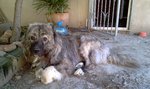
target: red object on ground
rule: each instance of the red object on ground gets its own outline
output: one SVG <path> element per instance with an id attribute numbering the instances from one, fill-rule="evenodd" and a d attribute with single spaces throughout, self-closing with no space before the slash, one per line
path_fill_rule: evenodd
<path id="1" fill-rule="evenodd" d="M 141 37 L 146 37 L 147 36 L 147 32 L 140 32 L 139 35 Z"/>

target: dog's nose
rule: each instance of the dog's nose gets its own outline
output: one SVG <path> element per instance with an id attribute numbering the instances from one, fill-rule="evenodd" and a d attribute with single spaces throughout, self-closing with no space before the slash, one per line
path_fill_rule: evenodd
<path id="1" fill-rule="evenodd" d="M 39 53 L 40 51 L 40 49 L 34 49 L 34 53 Z"/>

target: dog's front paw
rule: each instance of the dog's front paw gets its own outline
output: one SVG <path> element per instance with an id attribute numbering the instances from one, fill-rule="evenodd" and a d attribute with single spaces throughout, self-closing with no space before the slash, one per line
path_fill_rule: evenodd
<path id="1" fill-rule="evenodd" d="M 84 75 L 84 71 L 80 68 L 78 69 L 74 72 L 74 75 L 79 76 L 83 76 Z"/>
<path id="2" fill-rule="evenodd" d="M 76 67 L 76 69 L 82 68 L 84 65 L 84 63 L 83 62 L 79 62 L 75 67 Z"/>

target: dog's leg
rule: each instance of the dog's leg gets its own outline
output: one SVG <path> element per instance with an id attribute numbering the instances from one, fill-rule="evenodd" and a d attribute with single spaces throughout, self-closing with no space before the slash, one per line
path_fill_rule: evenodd
<path id="1" fill-rule="evenodd" d="M 85 61 L 85 66 L 89 66 L 91 63 L 89 56 L 89 51 L 84 49 L 82 50 L 80 50 L 80 54 L 83 58 L 83 61 Z"/>
<path id="2" fill-rule="evenodd" d="M 64 77 L 66 77 L 70 75 L 74 72 L 75 69 L 70 60 L 64 58 L 59 64 L 55 65 L 55 67 L 59 72 L 63 74 Z"/>
<path id="3" fill-rule="evenodd" d="M 79 49 L 80 49 L 80 54 L 83 58 L 85 62 L 85 66 L 89 66 L 91 63 L 91 61 L 89 57 L 90 55 L 91 48 L 89 43 L 82 43 Z"/>
<path id="4" fill-rule="evenodd" d="M 76 72 L 75 70 L 74 75 L 79 76 L 85 75 L 84 74 L 84 72 L 82 68 L 83 68 L 84 64 L 85 63 L 81 62 L 77 64 L 76 67 Z"/>
<path id="5" fill-rule="evenodd" d="M 91 62 L 89 58 L 89 56 L 84 56 L 86 62 L 86 66 L 88 66 L 92 63 Z"/>
<path id="6" fill-rule="evenodd" d="M 79 76 L 83 76 L 84 75 L 84 71 L 80 68 L 78 69 L 74 72 L 74 75 Z"/>
<path id="7" fill-rule="evenodd" d="M 86 62 L 85 65 L 85 66 L 89 66 L 91 63 L 89 56 L 90 52 L 89 54 L 89 50 L 88 50 L 84 47 L 81 46 L 80 53 L 82 57 L 83 57 L 85 62 Z M 81 49 L 82 49 L 82 50 L 81 51 Z"/>
<path id="8" fill-rule="evenodd" d="M 56 64 L 60 62 L 61 61 L 57 58 L 59 54 L 61 51 L 61 46 L 59 44 L 55 44 L 54 48 L 50 51 L 48 57 L 49 55 L 50 60 L 49 58 L 49 65 L 54 64 Z"/>

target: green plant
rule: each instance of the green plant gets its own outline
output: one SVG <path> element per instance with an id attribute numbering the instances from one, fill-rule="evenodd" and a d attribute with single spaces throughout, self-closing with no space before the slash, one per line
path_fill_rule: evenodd
<path id="1" fill-rule="evenodd" d="M 0 57 L 0 70 L 1 68 L 5 77 L 8 75 L 9 69 L 12 69 L 13 71 L 13 66 L 12 61 L 14 60 L 9 57 Z"/>
<path id="2" fill-rule="evenodd" d="M 33 3 L 34 8 L 38 11 L 48 10 L 47 11 L 46 15 L 47 14 L 60 13 L 66 12 L 69 8 L 68 1 L 69 0 L 34 0 Z"/>
<path id="3" fill-rule="evenodd" d="M 1 57 L 0 58 L 0 70 L 2 70 L 2 72 L 6 78 L 8 74 L 11 69 L 12 72 L 16 70 L 16 65 L 17 67 L 16 63 L 17 64 L 19 57 L 20 59 L 23 54 L 23 49 L 18 47 L 18 48 L 10 52 L 9 52 L 3 56 Z"/>

